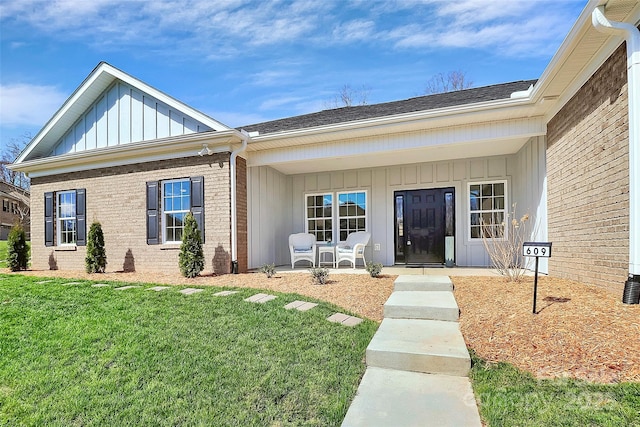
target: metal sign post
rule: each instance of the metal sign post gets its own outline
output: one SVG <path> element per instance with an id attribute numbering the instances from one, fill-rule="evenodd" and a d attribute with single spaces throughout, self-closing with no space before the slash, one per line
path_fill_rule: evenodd
<path id="1" fill-rule="evenodd" d="M 551 258 L 551 252 L 552 242 L 523 242 L 523 256 L 530 257 L 535 257 L 535 277 L 534 282 L 533 305 L 533 314 L 537 314 L 536 311 L 537 285 L 538 283 L 538 273 L 539 259 L 540 257 L 547 258 Z"/>

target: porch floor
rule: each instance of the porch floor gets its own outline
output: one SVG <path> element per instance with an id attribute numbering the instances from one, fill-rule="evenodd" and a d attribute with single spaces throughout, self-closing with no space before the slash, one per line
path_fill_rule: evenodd
<path id="1" fill-rule="evenodd" d="M 381 275 L 424 275 L 447 276 L 499 276 L 498 272 L 494 269 L 490 268 L 472 267 L 437 268 L 423 267 L 409 267 L 402 265 L 394 265 L 396 266 L 383 267 Z M 330 274 L 368 274 L 364 267 L 359 266 L 355 269 L 345 266 L 337 269 L 333 268 L 328 268 Z M 285 265 L 276 267 L 277 273 L 308 273 L 310 266 L 304 268 L 301 263 L 300 265 L 296 265 L 295 269 L 291 269 L 290 265 Z"/>

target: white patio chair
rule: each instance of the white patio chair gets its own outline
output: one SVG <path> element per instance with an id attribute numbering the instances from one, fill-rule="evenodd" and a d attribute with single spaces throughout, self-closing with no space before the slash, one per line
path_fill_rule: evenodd
<path id="1" fill-rule="evenodd" d="M 316 239 L 315 235 L 308 233 L 297 233 L 289 236 L 289 244 L 292 269 L 297 261 L 306 260 L 312 263 L 313 267 L 315 267 L 316 259 Z"/>
<path id="2" fill-rule="evenodd" d="M 356 259 L 361 258 L 366 267 L 366 262 L 364 254 L 364 250 L 370 239 L 370 233 L 361 231 L 349 234 L 345 242 L 338 245 L 336 249 L 336 264 L 338 267 L 341 261 L 349 261 L 355 270 L 356 265 Z"/>

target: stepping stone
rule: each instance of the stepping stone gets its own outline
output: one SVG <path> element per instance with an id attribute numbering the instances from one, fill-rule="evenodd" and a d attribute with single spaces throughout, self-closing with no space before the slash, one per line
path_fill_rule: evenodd
<path id="1" fill-rule="evenodd" d="M 170 288 L 166 286 L 154 286 L 156 287 L 149 288 L 146 290 L 153 291 L 160 291 L 165 290 Z"/>
<path id="2" fill-rule="evenodd" d="M 297 300 L 296 300 L 284 306 L 285 309 L 296 309 L 300 311 L 307 311 L 317 306 L 319 304 L 314 303 Z"/>
<path id="3" fill-rule="evenodd" d="M 38 284 L 44 284 L 49 283 L 54 281 L 52 280 L 42 280 L 44 281 L 35 282 Z"/>
<path id="4" fill-rule="evenodd" d="M 107 287 L 110 285 L 102 283 L 96 283 L 98 284 L 93 284 L 92 287 L 96 287 L 98 288 L 103 287 Z"/>
<path id="5" fill-rule="evenodd" d="M 238 293 L 238 291 L 222 291 L 212 294 L 215 296 L 226 296 Z"/>
<path id="6" fill-rule="evenodd" d="M 82 282 L 66 282 L 68 283 L 64 283 L 61 285 L 65 286 L 69 286 L 82 284 Z"/>
<path id="7" fill-rule="evenodd" d="M 448 276 L 399 275 L 394 282 L 394 291 L 453 291 L 453 284 Z"/>
<path id="8" fill-rule="evenodd" d="M 115 288 L 115 290 L 126 290 L 135 288 L 139 288 L 141 286 L 137 286 L 129 285 L 130 286 L 126 286 Z"/>
<path id="9" fill-rule="evenodd" d="M 358 427 L 419 426 L 429 425 L 447 427 L 481 427 L 481 422 L 469 378 L 420 373 L 368 367 L 363 377 L 355 397 L 342 423 L 342 427 Z"/>
<path id="10" fill-rule="evenodd" d="M 353 326 L 357 325 L 363 321 L 363 319 L 341 313 L 336 313 L 326 319 L 329 321 L 335 323 L 340 323 L 346 326 Z"/>
<path id="11" fill-rule="evenodd" d="M 244 301 L 257 303 L 264 303 L 272 300 L 278 297 L 275 297 L 277 296 L 266 294 L 260 293 L 252 296 L 244 300 Z"/>
<path id="12" fill-rule="evenodd" d="M 190 295 L 201 292 L 204 290 L 202 289 L 191 288 L 187 288 L 185 289 L 179 291 L 179 292 L 185 295 Z"/>

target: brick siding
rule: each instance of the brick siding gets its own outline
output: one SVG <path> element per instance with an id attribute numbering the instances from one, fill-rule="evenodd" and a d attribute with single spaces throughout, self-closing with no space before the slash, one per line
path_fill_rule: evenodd
<path id="1" fill-rule="evenodd" d="M 94 220 L 101 222 L 104 234 L 108 265 L 108 271 L 134 270 L 140 272 L 178 272 L 179 245 L 146 245 L 146 182 L 204 176 L 205 220 L 205 237 L 204 250 L 206 263 L 204 273 L 230 273 L 231 260 L 230 187 L 229 152 L 202 157 L 194 157 L 114 167 L 35 178 L 31 180 L 32 220 L 32 264 L 34 269 L 48 269 L 83 270 L 86 248 L 82 246 L 70 251 L 57 247 L 45 247 L 44 242 L 44 193 L 82 188 L 86 188 L 86 216 L 87 230 Z M 239 251 L 245 255 L 244 264 L 246 270 L 246 177 L 244 183 L 238 186 L 239 205 L 244 206 L 243 226 L 245 231 L 244 243 L 240 243 Z"/>
<path id="2" fill-rule="evenodd" d="M 624 42 L 548 124 L 547 153 L 549 240 L 553 242 L 553 255 L 549 263 L 551 275 L 568 278 L 617 290 L 626 280 L 628 269 L 629 229 L 629 183 L 627 78 L 626 67 L 626 48 Z"/>

